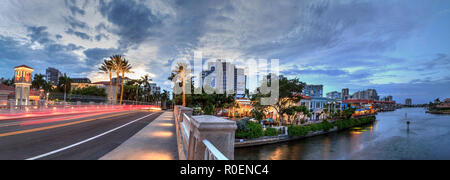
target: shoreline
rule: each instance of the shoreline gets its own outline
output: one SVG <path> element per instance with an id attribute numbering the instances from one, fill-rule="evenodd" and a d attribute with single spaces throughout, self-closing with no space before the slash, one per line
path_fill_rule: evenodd
<path id="1" fill-rule="evenodd" d="M 450 111 L 426 111 L 426 113 L 433 114 L 441 114 L 442 116 L 442 114 L 446 115 L 450 115 Z"/>
<path id="2" fill-rule="evenodd" d="M 235 144 L 235 149 L 252 147 L 268 145 L 273 144 L 282 143 L 292 141 L 299 140 L 312 137 L 324 135 L 341 131 L 346 130 L 347 130 L 358 126 L 353 126 L 346 128 L 339 129 L 336 125 L 334 128 L 327 131 L 322 131 L 324 130 L 314 132 L 310 131 L 307 135 L 303 136 L 293 137 L 289 137 L 289 135 L 282 135 L 269 137 L 267 136 L 255 139 L 248 140 L 244 140 L 243 142 L 236 141 L 240 139 L 236 139 Z M 376 120 L 373 122 L 367 123 L 359 125 L 357 125 L 360 126 L 370 124 L 375 122 Z"/>

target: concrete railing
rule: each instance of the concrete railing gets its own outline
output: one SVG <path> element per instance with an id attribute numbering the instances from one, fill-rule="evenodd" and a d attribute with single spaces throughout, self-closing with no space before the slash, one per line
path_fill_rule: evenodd
<path id="1" fill-rule="evenodd" d="M 235 122 L 213 116 L 192 116 L 193 109 L 180 106 L 176 106 L 174 109 L 174 113 L 176 125 L 177 142 L 178 146 L 179 158 L 181 160 L 234 160 L 234 147 L 235 131 L 237 127 Z"/>

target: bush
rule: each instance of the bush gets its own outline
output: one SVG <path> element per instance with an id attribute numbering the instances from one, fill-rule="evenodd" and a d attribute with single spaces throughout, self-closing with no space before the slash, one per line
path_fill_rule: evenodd
<path id="1" fill-rule="evenodd" d="M 257 123 L 252 122 L 248 122 L 247 125 L 247 130 L 248 128 L 247 134 L 247 138 L 250 139 L 258 138 L 263 136 L 263 129 L 261 125 Z"/>
<path id="2" fill-rule="evenodd" d="M 277 130 L 274 128 L 267 128 L 264 132 L 264 136 L 277 136 L 278 134 Z"/>
<path id="3" fill-rule="evenodd" d="M 306 134 L 309 132 L 309 128 L 302 126 L 290 126 L 288 129 L 288 135 L 291 137 L 296 137 L 308 135 Z"/>
<path id="4" fill-rule="evenodd" d="M 325 122 L 324 120 L 321 124 L 322 128 L 322 130 L 327 131 L 332 130 L 330 129 L 334 128 L 334 125 L 329 122 L 325 120 Z"/>

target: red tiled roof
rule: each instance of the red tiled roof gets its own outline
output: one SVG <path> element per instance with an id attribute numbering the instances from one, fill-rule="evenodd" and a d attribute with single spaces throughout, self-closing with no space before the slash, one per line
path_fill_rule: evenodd
<path id="1" fill-rule="evenodd" d="M 17 68 L 24 67 L 25 68 L 34 69 L 30 67 L 25 65 L 21 65 L 21 66 L 14 67 Z"/>
<path id="2" fill-rule="evenodd" d="M 13 91 L 14 91 L 16 90 L 12 87 L 2 84 L 0 84 L 0 90 Z"/>

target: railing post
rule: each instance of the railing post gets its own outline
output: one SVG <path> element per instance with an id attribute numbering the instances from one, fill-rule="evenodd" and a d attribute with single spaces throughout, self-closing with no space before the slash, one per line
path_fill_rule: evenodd
<path id="1" fill-rule="evenodd" d="M 203 140 L 208 140 L 212 144 L 224 155 L 230 160 L 234 160 L 234 152 L 235 130 L 237 129 L 236 122 L 213 116 L 194 116 L 191 120 L 191 126 L 190 124 L 191 132 L 191 138 L 193 138 L 193 153 L 188 158 L 192 160 L 203 160 L 205 157 L 205 152 L 206 148 L 204 144 L 203 145 Z"/>

